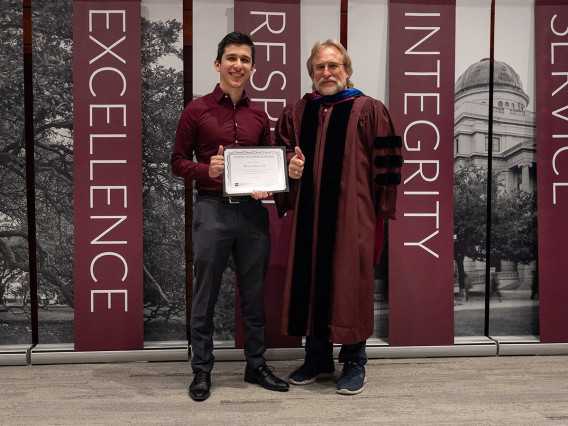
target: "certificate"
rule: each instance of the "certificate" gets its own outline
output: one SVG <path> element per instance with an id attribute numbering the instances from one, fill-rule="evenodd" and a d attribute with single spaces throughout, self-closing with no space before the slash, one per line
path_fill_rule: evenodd
<path id="1" fill-rule="evenodd" d="M 225 147 L 223 152 L 225 164 L 225 171 L 223 175 L 223 191 L 225 196 L 242 195 L 250 195 L 252 191 L 285 192 L 289 191 L 288 182 L 286 156 L 286 151 L 284 146 L 274 147 L 254 146 L 256 147 Z"/>

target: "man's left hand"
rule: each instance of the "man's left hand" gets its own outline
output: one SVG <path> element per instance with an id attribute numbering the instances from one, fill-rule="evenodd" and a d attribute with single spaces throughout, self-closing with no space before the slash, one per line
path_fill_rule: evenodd
<path id="1" fill-rule="evenodd" d="M 305 157 L 300 149 L 297 145 L 295 148 L 295 155 L 290 161 L 288 168 L 289 177 L 295 179 L 300 179 L 303 173 L 305 161 Z"/>

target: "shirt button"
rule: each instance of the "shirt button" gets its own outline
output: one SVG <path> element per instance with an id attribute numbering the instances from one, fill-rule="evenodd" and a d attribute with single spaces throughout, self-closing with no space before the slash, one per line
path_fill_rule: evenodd
<path id="1" fill-rule="evenodd" d="M 236 138 L 235 143 L 239 144 L 238 143 L 238 140 Z"/>
<path id="2" fill-rule="evenodd" d="M 327 112 L 329 110 L 325 109 L 324 108 L 324 112 Z"/>

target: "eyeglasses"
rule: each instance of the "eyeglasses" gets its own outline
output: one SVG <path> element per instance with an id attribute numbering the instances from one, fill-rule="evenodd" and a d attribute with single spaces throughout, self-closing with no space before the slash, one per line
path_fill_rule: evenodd
<path id="1" fill-rule="evenodd" d="M 340 68 L 343 64 L 331 62 L 326 64 L 324 63 L 320 64 L 316 64 L 314 67 L 315 72 L 318 73 L 324 73 L 326 66 L 330 73 L 336 73 Z"/>

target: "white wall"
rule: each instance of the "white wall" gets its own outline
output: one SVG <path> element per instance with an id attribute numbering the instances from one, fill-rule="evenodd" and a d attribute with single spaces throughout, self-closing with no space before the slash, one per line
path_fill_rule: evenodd
<path id="1" fill-rule="evenodd" d="M 306 63 L 311 51 L 312 47 L 316 41 L 331 39 L 339 40 L 340 36 L 341 0 L 301 0 L 301 30 L 302 34 L 301 41 L 301 73 L 302 79 L 301 84 L 302 94 L 312 91 L 312 82 L 307 73 Z"/>
<path id="2" fill-rule="evenodd" d="M 353 61 L 353 75 L 351 79 L 355 87 L 367 95 L 383 101 L 388 107 L 388 68 L 387 64 L 388 50 L 388 0 L 349 0 L 348 5 L 348 44 L 347 49 Z"/>

